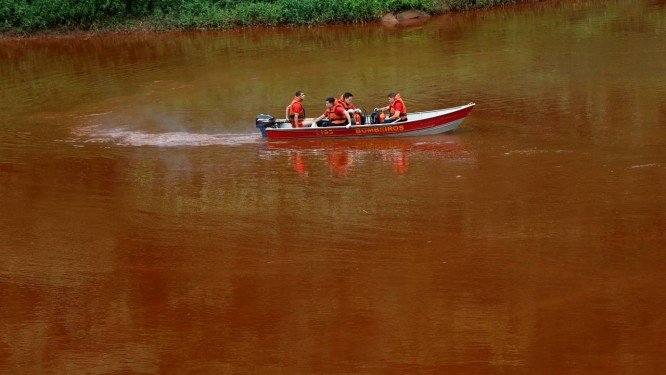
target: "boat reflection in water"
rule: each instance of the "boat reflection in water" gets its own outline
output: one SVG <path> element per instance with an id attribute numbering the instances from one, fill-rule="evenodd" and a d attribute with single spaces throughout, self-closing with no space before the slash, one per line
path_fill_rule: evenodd
<path id="1" fill-rule="evenodd" d="M 379 160 L 392 165 L 395 173 L 402 174 L 408 171 L 410 160 L 421 159 L 442 159 L 460 162 L 475 162 L 474 155 L 462 141 L 456 135 L 443 135 L 437 137 L 407 138 L 344 139 L 338 140 L 298 141 L 276 141 L 266 142 L 260 149 L 260 157 L 267 159 L 287 158 L 296 172 L 303 176 L 308 176 L 312 168 L 324 161 L 328 164 L 331 174 L 337 176 L 344 175 L 364 164 L 365 160 Z"/>

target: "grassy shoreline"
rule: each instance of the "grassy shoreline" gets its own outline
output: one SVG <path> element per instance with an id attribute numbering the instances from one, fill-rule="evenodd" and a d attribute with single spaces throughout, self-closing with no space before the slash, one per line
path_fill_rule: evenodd
<path id="1" fill-rule="evenodd" d="M 432 14 L 511 4 L 527 0 L 142 0 L 0 0 L 0 36 L 5 37 L 20 37 L 50 34 L 131 32 L 206 29 L 226 29 L 242 27 L 317 25 L 336 23 L 361 23 L 377 21 L 383 14 L 413 9 Z"/>

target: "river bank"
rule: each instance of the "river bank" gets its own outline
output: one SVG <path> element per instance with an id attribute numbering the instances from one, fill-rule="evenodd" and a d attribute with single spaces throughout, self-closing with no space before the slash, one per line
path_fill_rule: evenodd
<path id="1" fill-rule="evenodd" d="M 93 0 L 37 2 L 25 0 L 0 0 L 0 38 L 26 37 L 44 35 L 83 33 L 90 34 L 203 29 L 224 29 L 248 27 L 315 25 L 341 23 L 363 23 L 380 21 L 383 16 L 411 10 L 435 14 L 518 3 L 532 0 L 374 0 L 370 1 L 352 0 L 245 0 L 238 1 L 188 0 L 162 0 L 143 2 L 105 2 Z M 396 23 L 389 15 L 389 23 Z"/>

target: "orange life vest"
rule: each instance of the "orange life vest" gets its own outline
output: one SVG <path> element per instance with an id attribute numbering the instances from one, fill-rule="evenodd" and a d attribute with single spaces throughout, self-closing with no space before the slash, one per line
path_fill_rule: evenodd
<path id="1" fill-rule="evenodd" d="M 348 104 L 347 104 L 344 99 L 344 93 L 338 100 L 345 109 L 345 110 L 356 109 L 358 108 L 352 103 Z M 356 113 L 352 115 L 357 125 L 361 124 L 361 118 L 360 114 Z"/>
<path id="2" fill-rule="evenodd" d="M 390 115 L 393 116 L 396 111 L 394 107 L 396 103 L 400 102 L 402 105 L 403 109 L 400 113 L 399 120 L 406 120 L 407 118 L 407 111 L 406 106 L 399 93 L 395 95 L 395 99 L 393 103 L 394 104 L 391 104 L 389 109 L 390 111 Z"/>
<path id="3" fill-rule="evenodd" d="M 302 104 L 302 100 L 298 97 L 294 97 L 292 101 L 289 106 L 289 119 L 293 126 L 296 127 L 302 127 L 303 121 L 305 117 L 305 112 L 304 108 Z M 295 112 L 293 108 L 293 104 L 297 103 L 301 104 L 301 109 L 299 112 Z M 299 118 L 298 119 L 298 124 L 294 124 L 294 119 L 296 114 L 298 114 Z"/>
<path id="4" fill-rule="evenodd" d="M 342 124 L 346 121 L 346 117 L 344 115 L 340 116 L 335 113 L 335 109 L 338 107 L 342 107 L 343 111 L 345 109 L 344 105 L 339 101 L 341 100 L 336 100 L 333 105 L 332 107 L 326 109 L 324 113 L 325 116 L 328 117 L 332 124 Z"/>

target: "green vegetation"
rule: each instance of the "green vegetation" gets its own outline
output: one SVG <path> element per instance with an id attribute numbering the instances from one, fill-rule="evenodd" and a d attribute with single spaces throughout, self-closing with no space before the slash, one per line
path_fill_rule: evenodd
<path id="1" fill-rule="evenodd" d="M 517 0 L 123 0 L 0 0 L 0 31 L 21 34 L 47 30 L 57 31 L 126 28 L 170 29 L 225 28 L 242 26 L 279 25 L 305 25 L 312 24 L 362 22 L 376 20 L 384 13 L 416 8 L 434 14 L 448 9 L 459 10 L 513 3 Z"/>
<path id="2" fill-rule="evenodd" d="M 447 0 L 445 2 L 449 9 L 454 10 L 468 10 L 476 8 L 482 8 L 491 7 L 522 2 L 527 0 Z"/>

